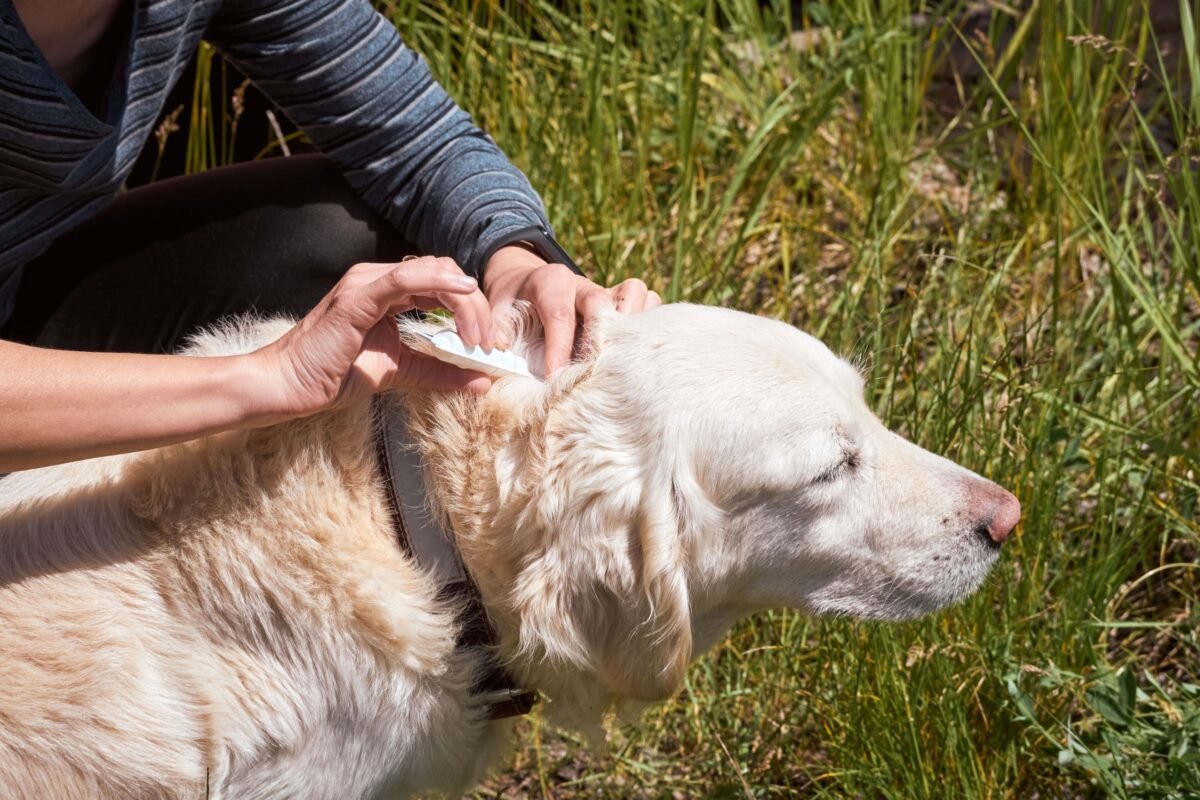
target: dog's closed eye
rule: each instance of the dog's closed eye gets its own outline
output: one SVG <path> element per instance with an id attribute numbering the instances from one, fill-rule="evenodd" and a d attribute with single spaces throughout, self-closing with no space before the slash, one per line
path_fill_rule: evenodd
<path id="1" fill-rule="evenodd" d="M 828 484 L 845 475 L 854 472 L 860 465 L 860 455 L 858 450 L 843 450 L 841 459 L 835 464 L 824 470 L 813 479 L 814 484 Z"/>

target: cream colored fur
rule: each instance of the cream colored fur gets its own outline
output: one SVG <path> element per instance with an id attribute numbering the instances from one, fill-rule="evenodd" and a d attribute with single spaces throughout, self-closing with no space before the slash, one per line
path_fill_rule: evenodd
<path id="1" fill-rule="evenodd" d="M 435 788 L 457 793 L 477 781 L 505 747 L 510 723 L 482 721 L 468 694 L 480 655 L 454 651 L 454 612 L 435 600 L 435 585 L 394 544 L 372 448 L 372 421 L 366 405 L 257 431 L 230 433 L 162 450 L 15 474 L 0 481 L 0 798 L 346 798 L 398 796 Z M 997 555 L 973 531 L 999 490 L 982 479 L 887 432 L 862 404 L 859 374 L 812 338 L 780 323 L 715 308 L 668 306 L 635 316 L 606 315 L 589 332 L 588 353 L 551 380 L 505 379 L 484 396 L 415 395 L 404 398 L 433 492 L 502 638 L 501 652 L 516 676 L 541 690 L 558 720 L 593 731 L 613 703 L 656 701 L 677 692 L 689 660 L 719 639 L 737 618 L 774 605 L 892 620 L 926 613 L 962 598 L 979 584 Z M 250 321 L 200 337 L 195 354 L 241 353 L 278 337 L 288 323 Z M 534 356 L 536 330 L 516 338 Z"/>

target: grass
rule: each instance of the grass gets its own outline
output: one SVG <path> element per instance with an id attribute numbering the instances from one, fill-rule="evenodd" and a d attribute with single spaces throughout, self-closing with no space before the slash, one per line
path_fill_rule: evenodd
<path id="1" fill-rule="evenodd" d="M 746 621 L 690 670 L 686 692 L 615 734 L 608 753 L 596 753 L 533 720 L 508 770 L 479 790 L 478 797 L 862 797 L 867 798 L 1200 797 L 1200 530 L 1196 517 L 1200 462 L 1200 60 L 1190 2 L 1179 2 L 1182 34 L 1161 40 L 1141 2 L 1058 0 L 979 4 L 852 0 L 804 3 L 804 19 L 790 19 L 787 4 L 745 0 L 393 1 L 383 8 L 451 90 L 541 189 L 561 240 L 601 282 L 639 276 L 669 299 L 722 304 L 793 321 L 869 368 L 869 401 L 891 427 L 1016 491 L 1024 519 L 988 584 L 963 606 L 920 622 L 889 626 L 774 612 Z M 192 109 L 188 153 L 194 170 L 219 161 L 231 121 L 231 95 Z"/>

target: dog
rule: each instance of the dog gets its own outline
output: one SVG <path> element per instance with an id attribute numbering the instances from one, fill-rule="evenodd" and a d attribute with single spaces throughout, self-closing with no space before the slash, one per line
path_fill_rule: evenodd
<path id="1" fill-rule="evenodd" d="M 415 393 L 387 398 L 406 418 L 434 506 L 478 590 L 497 639 L 494 649 L 456 645 L 460 611 L 426 571 L 397 547 L 373 440 L 373 417 L 368 403 L 259 430 L 237 431 L 147 452 L 18 473 L 0 482 L 0 796 L 7 798 L 364 798 L 467 790 L 504 753 L 513 723 L 487 719 L 471 692 L 489 658 L 498 659 L 521 686 L 538 689 L 553 720 L 593 732 L 611 709 L 666 699 L 680 688 L 689 662 L 717 642 L 737 619 L 772 606 L 877 620 L 911 619 L 958 602 L 980 586 L 1021 513 L 1017 498 L 995 484 L 888 431 L 865 406 L 861 373 L 813 338 L 786 324 L 725 309 L 677 304 L 635 315 L 603 314 L 589 327 L 584 355 L 546 381 L 506 377 L 483 396 Z M 219 355 L 250 351 L 282 335 L 288 321 L 247 321 L 199 336 L 192 354 Z M 529 324 L 513 346 L 533 359 L 538 331 Z M 409 322 L 406 335 L 436 323 Z"/>

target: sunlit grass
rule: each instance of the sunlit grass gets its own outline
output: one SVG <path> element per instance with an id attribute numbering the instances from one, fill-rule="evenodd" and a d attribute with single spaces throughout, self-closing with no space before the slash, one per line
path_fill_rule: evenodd
<path id="1" fill-rule="evenodd" d="M 1180 2 L 1183 34 L 1164 46 L 1137 1 L 991 3 L 981 18 L 964 14 L 966 3 L 808 2 L 804 20 L 788 20 L 785 3 L 624 0 L 420 3 L 398 0 L 383 5 L 408 40 L 541 190 L 560 238 L 600 281 L 638 276 L 672 300 L 718 303 L 794 321 L 868 368 L 871 403 L 893 428 L 1016 491 L 1024 507 L 1023 522 L 986 587 L 962 607 L 921 622 L 895 626 L 812 619 L 784 610 L 749 620 L 691 670 L 685 694 L 646 715 L 641 727 L 618 730 L 608 754 L 587 754 L 582 743 L 540 730 L 480 796 L 683 797 L 1200 797 L 1200 568 L 1196 512 L 1200 450 L 1200 65 L 1189 1 Z M 206 117 L 196 129 L 212 147 L 188 152 L 197 165 L 221 150 L 222 134 Z"/>

